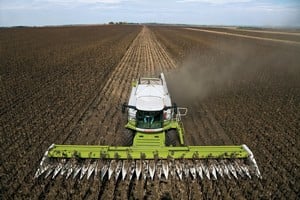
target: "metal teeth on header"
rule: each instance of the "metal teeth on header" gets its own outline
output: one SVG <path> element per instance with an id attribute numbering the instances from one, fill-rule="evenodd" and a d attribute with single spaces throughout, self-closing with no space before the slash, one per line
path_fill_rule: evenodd
<path id="1" fill-rule="evenodd" d="M 215 180 L 221 178 L 251 178 L 254 176 L 261 178 L 260 172 L 258 170 L 256 163 L 249 159 L 192 159 L 170 160 L 108 160 L 103 159 L 103 160 L 88 159 L 84 160 L 50 158 L 47 157 L 43 158 L 37 171 L 36 170 L 35 179 L 41 176 L 45 178 L 51 177 L 53 179 L 60 175 L 67 179 L 71 178 L 88 179 L 92 177 L 97 178 L 102 181 L 108 179 L 108 180 L 113 179 L 116 181 L 119 179 L 125 180 L 140 179 L 148 179 L 152 180 L 157 179 L 168 179 L 173 178 L 181 180 L 192 179 L 210 179 Z"/>

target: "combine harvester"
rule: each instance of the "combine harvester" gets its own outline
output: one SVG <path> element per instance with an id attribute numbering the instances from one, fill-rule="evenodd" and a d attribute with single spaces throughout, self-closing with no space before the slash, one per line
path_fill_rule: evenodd
<path id="1" fill-rule="evenodd" d="M 72 145 L 60 145 L 52 144 L 45 153 L 42 159 L 34 178 L 43 177 L 45 178 L 50 177 L 54 178 L 59 175 L 65 176 L 66 179 L 79 177 L 81 179 L 85 177 L 88 179 L 92 176 L 98 177 L 102 180 L 107 180 L 112 178 L 126 180 L 146 178 L 151 179 L 167 179 L 171 177 L 179 179 L 216 179 L 220 177 L 249 178 L 255 176 L 261 179 L 261 175 L 253 155 L 249 148 L 245 145 L 237 146 L 186 146 L 184 142 L 184 129 L 181 121 L 181 117 L 187 114 L 187 109 L 177 107 L 175 103 L 172 104 L 164 76 L 162 73 L 159 78 L 141 78 L 137 81 L 133 81 L 131 94 L 128 104 L 123 103 L 122 110 L 124 114 L 127 110 L 128 116 L 128 121 L 124 135 L 120 135 L 123 140 L 123 146 Z"/>

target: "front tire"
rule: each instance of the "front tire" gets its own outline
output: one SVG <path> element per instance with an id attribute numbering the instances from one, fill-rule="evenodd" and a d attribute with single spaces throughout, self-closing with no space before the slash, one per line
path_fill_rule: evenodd
<path id="1" fill-rule="evenodd" d="M 178 133 L 176 129 L 170 129 L 172 130 L 168 130 L 166 133 L 165 138 L 165 142 L 166 146 L 179 146 L 180 142 L 179 141 L 179 137 Z"/>
<path id="2" fill-rule="evenodd" d="M 122 137 L 122 145 L 125 146 L 132 146 L 133 142 L 134 135 L 134 131 L 129 129 L 126 129 L 124 132 L 124 133 Z"/>

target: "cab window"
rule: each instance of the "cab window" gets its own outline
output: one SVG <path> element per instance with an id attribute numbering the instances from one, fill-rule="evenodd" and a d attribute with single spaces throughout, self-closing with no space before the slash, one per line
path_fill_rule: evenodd
<path id="1" fill-rule="evenodd" d="M 137 128 L 149 129 L 153 129 L 162 128 L 163 124 L 163 111 L 143 111 L 137 110 L 136 115 L 136 124 Z"/>

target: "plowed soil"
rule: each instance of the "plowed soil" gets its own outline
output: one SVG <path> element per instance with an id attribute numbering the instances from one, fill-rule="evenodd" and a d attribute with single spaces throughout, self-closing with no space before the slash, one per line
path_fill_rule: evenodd
<path id="1" fill-rule="evenodd" d="M 92 26 L 87 27 L 36 28 L 22 29 L 1 29 L 0 108 L 0 146 L 1 150 L 0 167 L 0 198 L 5 199 L 286 199 L 295 199 L 299 198 L 300 173 L 299 141 L 300 119 L 300 47 L 266 41 L 202 32 L 176 27 L 114 26 Z M 180 181 L 176 179 L 147 181 L 138 180 L 120 181 L 108 180 L 101 182 L 98 177 L 88 180 L 65 180 L 61 177 L 54 179 L 34 179 L 33 176 L 43 154 L 50 144 L 96 144 L 119 145 L 127 117 L 121 113 L 121 104 L 128 100 L 132 80 L 140 76 L 156 76 L 161 72 L 165 72 L 173 99 L 178 104 L 189 109 L 188 116 L 183 119 L 186 131 L 185 140 L 188 145 L 202 145 L 247 144 L 253 152 L 263 177 L 250 179 L 188 180 Z"/>

